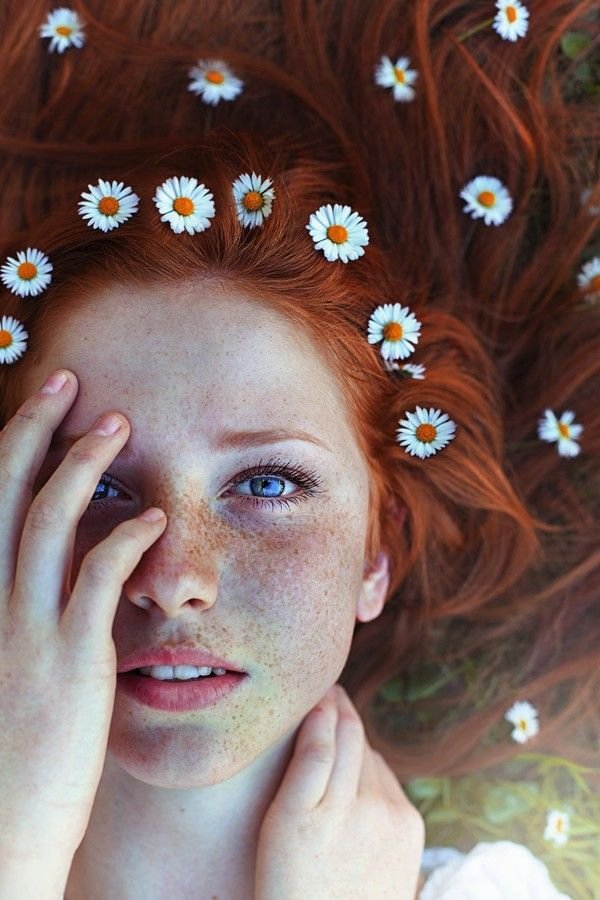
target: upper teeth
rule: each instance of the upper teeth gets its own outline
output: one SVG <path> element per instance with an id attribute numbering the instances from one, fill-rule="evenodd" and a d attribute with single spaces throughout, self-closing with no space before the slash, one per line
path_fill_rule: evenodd
<path id="1" fill-rule="evenodd" d="M 143 674 L 161 680 L 172 680 L 177 679 L 184 680 L 198 677 L 199 676 L 209 676 L 213 671 L 215 675 L 223 675 L 227 672 L 225 668 L 198 667 L 187 665 L 179 665 L 177 666 L 158 666 L 142 667 L 139 671 Z"/>

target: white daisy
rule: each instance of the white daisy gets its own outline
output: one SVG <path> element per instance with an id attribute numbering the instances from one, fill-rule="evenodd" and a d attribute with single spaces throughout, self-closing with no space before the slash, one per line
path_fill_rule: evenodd
<path id="1" fill-rule="evenodd" d="M 500 36 L 506 40 L 515 41 L 526 34 L 528 29 L 529 10 L 518 0 L 497 0 L 496 5 L 498 11 L 495 16 L 493 27 Z"/>
<path id="2" fill-rule="evenodd" d="M 205 103 L 211 105 L 216 105 L 222 100 L 232 100 L 241 92 L 244 82 L 235 76 L 227 64 L 219 60 L 209 59 L 211 60 L 199 60 L 196 66 L 192 67 L 188 73 L 191 79 L 187 89 L 200 96 Z"/>
<path id="3" fill-rule="evenodd" d="M 265 218 L 270 215 L 275 194 L 271 186 L 273 182 L 268 178 L 263 180 L 252 171 L 252 175 L 245 173 L 239 176 L 232 184 L 232 189 L 238 217 L 242 225 L 252 227 L 262 225 Z"/>
<path id="4" fill-rule="evenodd" d="M 56 50 L 61 53 L 70 46 L 81 48 L 85 42 L 83 30 L 84 25 L 77 13 L 69 8 L 60 7 L 49 13 L 46 20 L 40 28 L 39 33 L 42 38 L 52 38 L 48 47 L 49 52 Z"/>
<path id="5" fill-rule="evenodd" d="M 348 260 L 355 260 L 364 254 L 363 246 L 368 245 L 369 241 L 367 224 L 362 217 L 348 206 L 326 204 L 319 208 L 316 212 L 311 214 L 307 227 L 317 250 L 322 250 L 327 260 L 332 261 L 339 259 L 346 264 Z"/>
<path id="6" fill-rule="evenodd" d="M 399 421 L 400 426 L 397 430 L 397 440 L 399 444 L 404 446 L 405 452 L 424 458 L 432 455 L 447 445 L 455 437 L 456 425 L 447 414 L 433 408 L 428 411 L 424 408 L 417 406 L 414 412 L 407 412 L 407 418 Z"/>
<path id="7" fill-rule="evenodd" d="M 567 843 L 569 835 L 570 821 L 570 814 L 564 811 L 554 809 L 547 813 L 546 824 L 544 835 L 544 839 L 553 842 L 557 847 L 562 846 Z"/>
<path id="8" fill-rule="evenodd" d="M 132 191 L 131 187 L 124 187 L 123 182 L 110 182 L 99 179 L 97 186 L 88 185 L 89 193 L 82 192 L 83 201 L 79 202 L 79 213 L 89 226 L 106 232 L 117 227 L 131 217 L 138 210 L 139 197 Z"/>
<path id="9" fill-rule="evenodd" d="M 389 57 L 383 55 L 375 70 L 375 83 L 383 87 L 389 87 L 393 88 L 394 100 L 406 102 L 414 99 L 415 91 L 411 86 L 418 77 L 418 71 L 409 68 L 410 61 L 409 57 L 399 57 L 394 65 Z"/>
<path id="10" fill-rule="evenodd" d="M 460 197 L 467 201 L 467 205 L 463 208 L 463 212 L 469 212 L 473 218 L 483 218 L 486 225 L 499 225 L 507 219 L 512 209 L 512 199 L 505 186 L 496 177 L 481 175 L 476 177 L 465 185 L 460 193 Z"/>
<path id="11" fill-rule="evenodd" d="M 580 288 L 584 293 L 587 299 L 592 300 L 600 300 L 600 257 L 594 257 L 584 264 L 577 276 L 577 281 Z"/>
<path id="12" fill-rule="evenodd" d="M 426 367 L 424 365 L 408 364 L 404 364 L 402 365 L 393 360 L 388 359 L 384 359 L 384 366 L 388 372 L 398 371 L 405 377 L 423 381 L 425 378 Z"/>
<path id="13" fill-rule="evenodd" d="M 408 307 L 402 307 L 400 303 L 388 303 L 377 307 L 370 317 L 368 325 L 368 342 L 372 344 L 382 341 L 381 354 L 384 359 L 406 358 L 413 352 L 420 336 L 420 330 L 421 324 L 411 312 Z"/>
<path id="14" fill-rule="evenodd" d="M 578 455 L 581 449 L 576 439 L 580 436 L 583 430 L 583 425 L 573 423 L 575 412 L 568 410 L 564 412 L 558 420 L 553 411 L 546 409 L 538 424 L 538 438 L 550 442 L 558 442 L 558 451 L 560 456 L 573 457 Z"/>
<path id="15" fill-rule="evenodd" d="M 592 192 L 592 188 L 586 188 L 581 192 L 580 197 L 581 205 L 586 206 L 590 215 L 595 216 L 600 215 L 600 206 L 598 205 L 590 204 L 589 202 Z"/>
<path id="16" fill-rule="evenodd" d="M 22 325 L 19 321 L 10 316 L 3 315 L 0 320 L 0 364 L 10 364 L 16 361 L 25 351 L 27 347 L 27 339 L 29 335 Z"/>
<path id="17" fill-rule="evenodd" d="M 203 184 L 199 185 L 196 178 L 183 176 L 169 178 L 162 185 L 158 186 L 153 199 L 161 215 L 161 221 L 169 222 L 173 232 L 180 233 L 186 231 L 190 234 L 203 231 L 210 226 L 210 218 L 214 217 L 215 211 L 213 196 Z"/>
<path id="18" fill-rule="evenodd" d="M 510 722 L 515 726 L 510 736 L 518 743 L 524 743 L 539 732 L 539 726 L 538 713 L 535 707 L 527 701 L 516 701 L 506 712 L 504 718 Z"/>
<path id="19" fill-rule="evenodd" d="M 27 248 L 27 251 L 17 251 L 17 258 L 9 257 L 0 270 L 0 277 L 6 287 L 10 289 L 13 293 L 22 297 L 29 296 L 36 296 L 46 289 L 52 278 L 50 274 L 53 268 L 47 256 L 37 249 Z"/>

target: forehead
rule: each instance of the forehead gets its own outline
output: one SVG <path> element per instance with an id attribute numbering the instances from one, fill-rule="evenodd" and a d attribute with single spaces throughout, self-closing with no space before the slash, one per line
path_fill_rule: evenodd
<path id="1" fill-rule="evenodd" d="M 319 430 L 335 442 L 354 443 L 342 388 L 307 333 L 299 329 L 283 314 L 244 295 L 215 288 L 181 285 L 173 286 L 131 287 L 115 286 L 96 293 L 84 307 L 62 318 L 43 354 L 43 362 L 28 374 L 26 393 L 33 393 L 52 368 L 63 367 L 74 370 L 81 387 L 65 423 L 115 407 L 130 416 L 167 413 L 173 424 L 200 422 L 204 430 L 229 428 L 234 422 L 243 427 L 290 427 Z"/>

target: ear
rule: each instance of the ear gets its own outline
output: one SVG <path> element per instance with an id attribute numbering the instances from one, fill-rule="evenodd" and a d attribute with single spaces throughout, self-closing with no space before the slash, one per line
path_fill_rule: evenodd
<path id="1" fill-rule="evenodd" d="M 356 619 L 361 622 L 368 622 L 378 617 L 383 609 L 389 585 L 389 556 L 381 551 L 377 556 L 374 564 L 370 567 L 365 564 L 364 576 L 358 601 Z"/>

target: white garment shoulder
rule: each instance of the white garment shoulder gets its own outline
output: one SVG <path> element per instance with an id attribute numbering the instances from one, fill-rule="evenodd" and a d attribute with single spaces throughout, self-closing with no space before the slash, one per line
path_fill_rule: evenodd
<path id="1" fill-rule="evenodd" d="M 480 842 L 469 852 L 465 854 L 452 848 L 428 848 L 424 853 L 422 870 L 431 873 L 419 894 L 419 900 L 572 900 L 568 896 L 558 891 L 552 882 L 545 864 L 523 845 L 508 841 Z"/>

